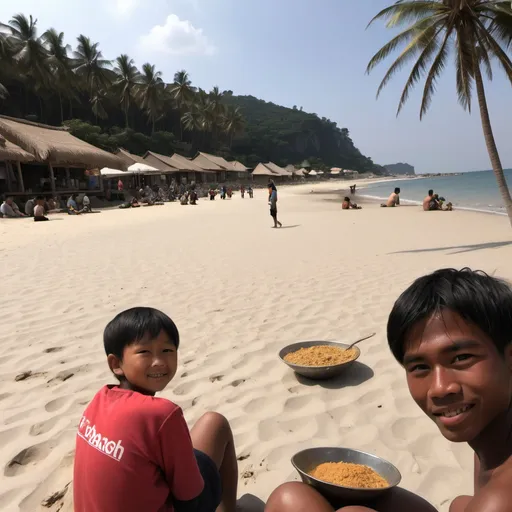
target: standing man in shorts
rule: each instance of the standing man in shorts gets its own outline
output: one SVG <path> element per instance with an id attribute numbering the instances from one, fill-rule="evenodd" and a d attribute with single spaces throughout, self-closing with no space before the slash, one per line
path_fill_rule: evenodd
<path id="1" fill-rule="evenodd" d="M 270 214 L 275 222 L 273 228 L 282 227 L 282 223 L 278 221 L 277 216 L 277 189 L 273 181 L 274 180 L 269 180 L 268 189 L 269 187 L 269 198 Z"/>

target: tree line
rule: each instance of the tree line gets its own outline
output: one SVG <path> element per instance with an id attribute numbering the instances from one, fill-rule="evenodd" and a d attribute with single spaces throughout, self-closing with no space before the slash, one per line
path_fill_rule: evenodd
<path id="1" fill-rule="evenodd" d="M 173 132 L 175 138 L 201 149 L 231 148 L 234 138 L 244 130 L 245 120 L 239 108 L 223 104 L 223 93 L 215 86 L 210 92 L 194 87 L 187 72 L 183 70 L 175 73 L 173 83 L 165 83 L 159 70 L 151 63 L 144 63 L 139 70 L 132 59 L 124 53 L 111 61 L 103 57 L 99 44 L 82 33 L 77 39 L 74 50 L 64 42 L 64 33 L 52 28 L 39 35 L 36 19 L 19 13 L 6 23 L 0 22 L 0 111 L 4 114 L 50 124 L 64 124 L 67 120 L 80 119 L 100 127 L 102 131 L 121 126 L 130 133 L 140 132 L 152 138 L 157 130 Z"/>

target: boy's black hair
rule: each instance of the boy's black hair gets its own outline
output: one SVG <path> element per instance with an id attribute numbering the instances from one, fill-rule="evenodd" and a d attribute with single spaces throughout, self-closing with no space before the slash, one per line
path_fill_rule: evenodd
<path id="1" fill-rule="evenodd" d="M 175 324 L 172 319 L 159 310 L 148 307 L 136 307 L 124 311 L 120 313 L 112 320 L 107 325 L 104 331 L 104 347 L 107 355 L 113 354 L 121 360 L 123 356 L 124 348 L 142 339 L 146 334 L 152 338 L 156 338 L 163 330 L 178 349 L 179 345 L 179 333 Z"/>
<path id="2" fill-rule="evenodd" d="M 395 358 L 402 364 L 404 356 L 406 339 L 411 329 L 419 322 L 446 309 L 456 313 L 465 320 L 475 325 L 491 339 L 500 353 L 503 353 L 507 345 L 512 342 L 512 288 L 508 283 L 479 271 L 474 271 L 468 268 L 460 270 L 446 268 L 439 270 L 419 278 L 402 293 L 395 303 L 388 320 L 387 329 L 388 344 Z"/>
<path id="3" fill-rule="evenodd" d="M 400 193 L 400 189 L 401 188 L 397 187 L 394 189 L 394 193 L 398 194 Z"/>
<path id="4" fill-rule="evenodd" d="M 350 202 L 350 198 L 346 196 L 344 198 L 345 203 L 346 202 Z"/>
<path id="5" fill-rule="evenodd" d="M 428 192 L 428 196 L 432 196 L 434 192 L 433 191 L 431 188 Z"/>

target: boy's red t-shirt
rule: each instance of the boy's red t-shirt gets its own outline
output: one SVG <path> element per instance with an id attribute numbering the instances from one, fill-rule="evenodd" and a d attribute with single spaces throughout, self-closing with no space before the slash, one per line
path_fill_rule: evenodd
<path id="1" fill-rule="evenodd" d="M 74 512 L 168 512 L 173 510 L 170 497 L 183 501 L 193 500 L 203 491 L 204 483 L 196 461 L 188 428 L 181 409 L 175 404 L 163 398 L 157 398 L 114 386 L 105 386 L 95 396 L 84 412 L 78 428 L 74 469 Z"/>

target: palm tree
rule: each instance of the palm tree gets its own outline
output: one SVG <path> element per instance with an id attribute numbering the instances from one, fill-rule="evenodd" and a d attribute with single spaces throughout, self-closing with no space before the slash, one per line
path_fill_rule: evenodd
<path id="1" fill-rule="evenodd" d="M 5 99 L 9 94 L 7 89 L 4 84 L 6 79 L 8 78 L 12 71 L 13 66 L 12 53 L 12 49 L 5 35 L 0 33 L 0 99 Z"/>
<path id="2" fill-rule="evenodd" d="M 6 34 L 5 39 L 10 46 L 12 53 L 12 59 L 14 64 L 21 72 L 30 88 L 37 93 L 48 86 L 50 74 L 47 65 L 47 53 L 42 43 L 41 39 L 37 34 L 37 18 L 35 21 L 31 15 L 28 19 L 24 14 L 17 14 L 6 24 L 0 22 L 0 29 Z M 41 96 L 38 95 L 42 116 L 42 103 Z"/>
<path id="3" fill-rule="evenodd" d="M 99 91 L 99 89 L 108 85 L 108 77 L 107 72 L 111 63 L 109 60 L 103 59 L 102 52 L 98 49 L 99 43 L 93 43 L 87 36 L 81 35 L 77 38 L 78 46 L 73 54 L 74 58 L 73 65 L 77 76 L 84 79 L 91 101 L 95 92 Z"/>
<path id="4" fill-rule="evenodd" d="M 235 136 L 243 130 L 245 123 L 240 107 L 233 108 L 228 106 L 224 115 L 223 122 L 223 127 L 225 132 L 229 137 L 229 148 L 231 149 L 234 135 Z"/>
<path id="5" fill-rule="evenodd" d="M 113 84 L 114 87 L 120 100 L 120 104 L 125 114 L 125 125 L 127 129 L 129 126 L 129 122 L 128 115 L 131 102 L 134 97 L 135 91 L 140 82 L 140 74 L 137 69 L 133 60 L 127 54 L 121 54 L 116 60 L 116 66 L 114 69 L 114 73 L 116 78 Z"/>
<path id="6" fill-rule="evenodd" d="M 404 49 L 388 70 L 379 87 L 377 96 L 393 76 L 407 63 L 416 59 L 402 93 L 397 111 L 398 115 L 408 98 L 410 92 L 421 78 L 425 77 L 420 114 L 420 120 L 430 107 L 437 79 L 445 68 L 451 50 L 455 52 L 457 90 L 459 102 L 465 110 L 471 111 L 472 91 L 475 85 L 485 142 L 501 195 L 512 226 L 512 199 L 506 182 L 491 125 L 487 104 L 481 67 L 486 71 L 488 79 L 492 79 L 491 59 L 497 60 L 512 84 L 512 62 L 506 52 L 512 44 L 512 9 L 510 1 L 480 0 L 399 0 L 376 15 L 368 24 L 381 19 L 388 20 L 387 28 L 407 27 L 379 50 L 370 61 L 367 68 L 368 73 L 397 48 L 402 45 Z"/>
<path id="7" fill-rule="evenodd" d="M 195 88 L 192 87 L 190 78 L 188 74 L 184 69 L 174 74 L 174 82 L 168 87 L 168 91 L 171 97 L 175 102 L 180 112 L 180 130 L 181 140 L 183 140 L 183 127 L 181 119 L 185 105 L 193 99 Z"/>
<path id="8" fill-rule="evenodd" d="M 76 98 L 76 94 L 74 94 L 74 88 L 76 84 L 75 76 L 72 70 L 72 62 L 68 55 L 68 51 L 70 50 L 70 46 L 64 44 L 64 32 L 58 32 L 53 28 L 46 31 L 43 35 L 42 39 L 48 53 L 47 61 L 51 74 L 51 81 L 52 89 L 56 90 L 59 98 L 61 121 L 63 124 L 64 118 L 62 96 L 66 96 L 71 103 L 72 98 Z"/>
<path id="9" fill-rule="evenodd" d="M 145 63 L 142 67 L 142 73 L 140 79 L 140 84 L 138 87 L 138 96 L 141 108 L 144 110 L 152 124 L 152 134 L 155 130 L 155 123 L 161 112 L 162 100 L 162 94 L 164 86 L 164 83 L 162 79 L 162 74 L 160 71 L 156 71 L 155 66 L 148 63 Z"/>

